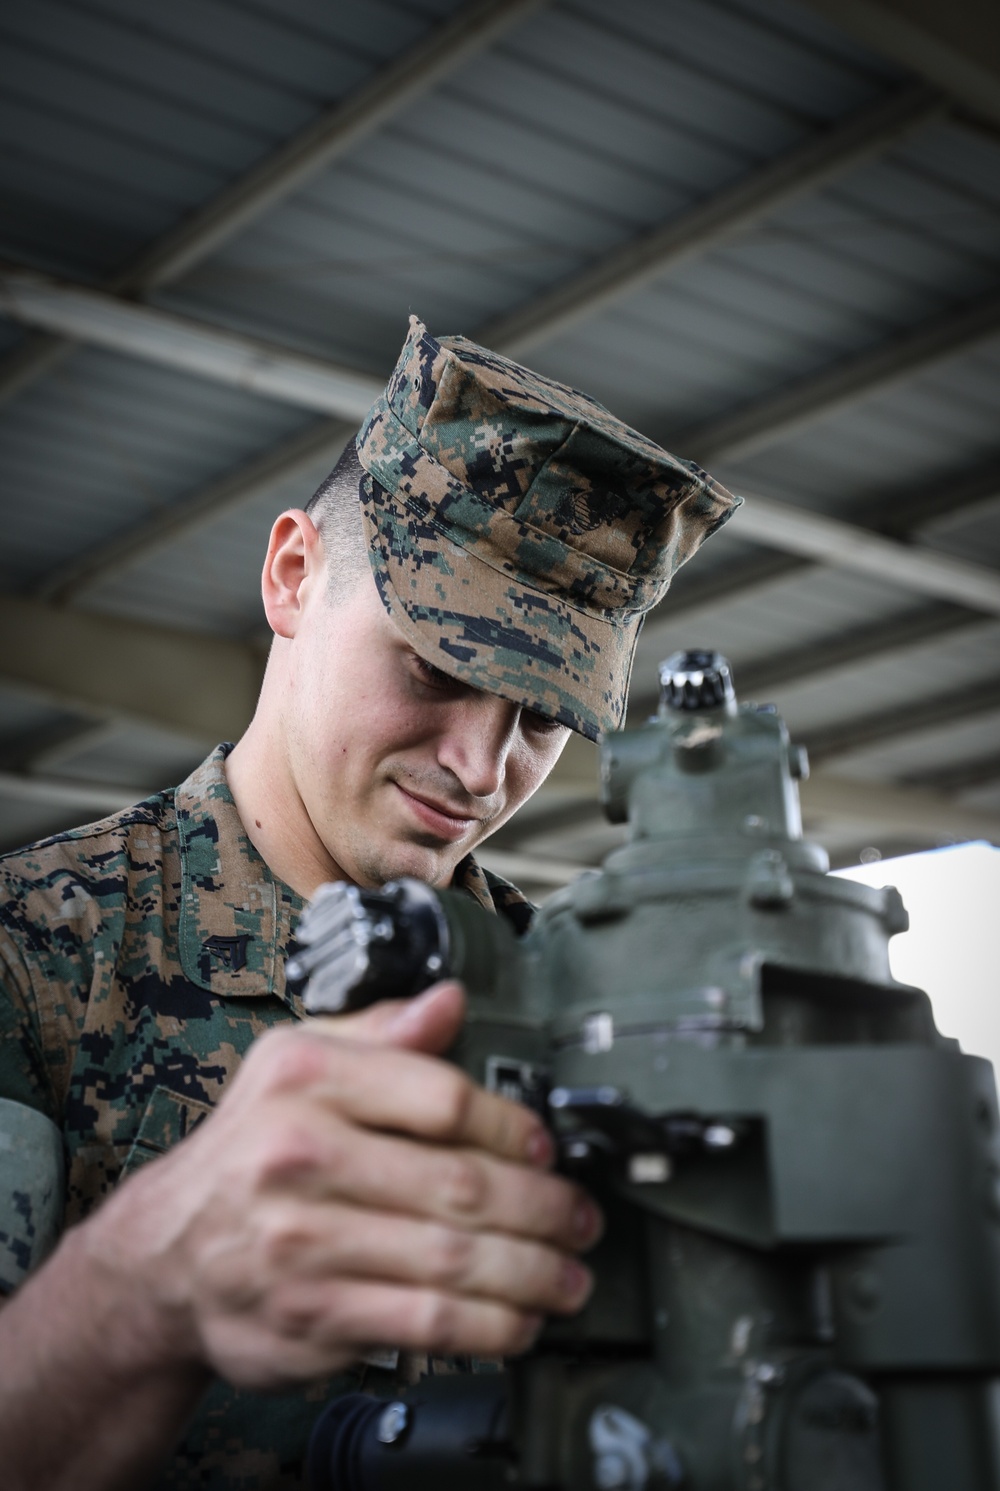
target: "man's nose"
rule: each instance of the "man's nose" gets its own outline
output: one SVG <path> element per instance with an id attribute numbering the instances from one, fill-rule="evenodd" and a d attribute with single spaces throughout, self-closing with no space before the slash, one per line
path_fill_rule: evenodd
<path id="1" fill-rule="evenodd" d="M 439 743 L 438 761 L 457 777 L 468 794 L 478 798 L 489 798 L 498 793 L 504 785 L 508 755 L 516 737 L 521 707 L 494 696 L 482 695 L 477 698 L 467 698 L 457 703 Z"/>

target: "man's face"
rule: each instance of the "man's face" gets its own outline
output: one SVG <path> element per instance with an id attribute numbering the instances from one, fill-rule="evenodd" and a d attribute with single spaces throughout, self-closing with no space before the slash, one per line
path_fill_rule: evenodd
<path id="1" fill-rule="evenodd" d="M 289 662 L 288 717 L 284 723 L 290 772 L 305 814 L 335 872 L 363 886 L 379 885 L 399 875 L 410 875 L 436 885 L 448 885 L 458 861 L 500 825 L 538 788 L 557 760 L 569 732 L 538 715 L 456 681 L 424 662 L 411 648 L 384 609 L 371 576 L 365 575 L 339 603 L 315 592 L 301 622 Z"/>

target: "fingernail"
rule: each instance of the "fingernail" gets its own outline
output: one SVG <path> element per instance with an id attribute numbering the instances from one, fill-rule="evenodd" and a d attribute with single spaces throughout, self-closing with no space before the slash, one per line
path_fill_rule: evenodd
<path id="1" fill-rule="evenodd" d="M 421 1023 L 426 1006 L 432 1002 L 435 996 L 435 989 L 428 989 L 415 996 L 404 1001 L 401 1008 L 390 1021 L 389 1028 L 392 1033 L 404 1033 L 416 1027 Z"/>
<path id="2" fill-rule="evenodd" d="M 418 1026 L 421 1020 L 423 1011 L 422 996 L 406 1002 L 402 1008 L 393 1016 L 388 1025 L 388 1033 L 396 1035 L 404 1034 Z"/>
<path id="3" fill-rule="evenodd" d="M 593 1288 L 593 1276 L 591 1270 L 577 1260 L 567 1260 L 563 1267 L 560 1292 L 568 1305 L 578 1309 L 585 1301 Z"/>
<path id="4" fill-rule="evenodd" d="M 602 1231 L 603 1219 L 600 1209 L 591 1200 L 584 1198 L 575 1207 L 573 1218 L 573 1235 L 579 1245 L 586 1246 L 596 1241 Z"/>
<path id="5" fill-rule="evenodd" d="M 555 1148 L 553 1139 L 546 1129 L 539 1127 L 532 1131 L 526 1143 L 525 1152 L 529 1163 L 542 1167 L 548 1167 L 553 1163 L 555 1155 Z"/>

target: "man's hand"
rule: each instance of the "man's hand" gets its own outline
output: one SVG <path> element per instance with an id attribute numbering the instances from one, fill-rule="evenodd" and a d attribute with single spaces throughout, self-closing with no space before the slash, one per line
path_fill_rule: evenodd
<path id="1" fill-rule="evenodd" d="M 536 1114 L 482 1089 L 433 1054 L 448 1048 L 461 1024 L 465 999 L 458 985 L 442 983 L 410 1003 L 387 1003 L 357 1016 L 315 1020 L 269 1032 L 254 1045 L 217 1111 L 174 1151 L 129 1179 L 83 1229 L 93 1270 L 134 1298 L 135 1362 L 206 1364 L 237 1385 L 262 1389 L 322 1376 L 378 1344 L 442 1353 L 512 1354 L 528 1347 L 545 1313 L 574 1311 L 590 1292 L 590 1275 L 574 1254 L 593 1243 L 601 1227 L 596 1208 L 577 1187 L 548 1173 L 553 1144 Z"/>
<path id="2" fill-rule="evenodd" d="M 434 1054 L 446 1050 L 460 1028 L 465 998 L 457 985 L 444 983 L 412 1002 L 384 1004 L 356 1017 L 311 1021 L 269 1032 L 254 1045 L 216 1112 L 174 1150 L 131 1176 L 86 1222 L 69 1230 L 51 1258 L 0 1311 L 0 1452 L 4 1485 L 16 1491 L 126 1491 L 150 1481 L 214 1372 L 251 1389 L 321 1378 L 377 1343 L 441 1353 L 511 1354 L 529 1345 L 545 1311 L 573 1311 L 589 1291 L 589 1276 L 574 1254 L 594 1241 L 601 1224 L 595 1207 L 576 1187 L 548 1173 L 553 1142 L 533 1113 L 482 1090 Z"/>

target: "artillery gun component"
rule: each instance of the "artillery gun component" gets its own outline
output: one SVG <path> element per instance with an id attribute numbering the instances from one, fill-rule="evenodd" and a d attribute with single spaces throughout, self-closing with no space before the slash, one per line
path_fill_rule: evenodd
<path id="1" fill-rule="evenodd" d="M 600 789 L 608 817 L 629 824 L 626 844 L 546 902 L 523 939 L 462 895 L 401 882 L 377 892 L 331 889 L 369 920 L 331 981 L 318 954 L 306 996 L 311 1008 L 338 1009 L 449 974 L 466 981 L 470 1017 L 452 1056 L 477 1080 L 545 1111 L 560 1142 L 561 1163 L 595 1191 L 609 1224 L 592 1256 L 596 1290 L 578 1317 L 550 1322 L 533 1352 L 499 1375 L 419 1383 L 397 1414 L 406 1429 L 387 1441 L 368 1400 L 334 1403 L 317 1434 L 315 1485 L 354 1491 L 420 1485 L 547 1491 L 942 1491 L 1000 1491 L 1000 1133 L 991 1067 L 937 1034 L 926 995 L 891 978 L 887 941 L 908 923 L 899 895 L 828 876 L 825 852 L 802 839 L 796 782 L 808 768 L 774 709 L 736 702 L 728 663 L 717 653 L 674 654 L 661 668 L 661 702 L 655 720 L 602 740 Z M 373 978 L 373 949 L 392 949 L 392 980 Z M 394 951 L 419 945 L 400 985 Z M 366 969 L 353 984 L 343 976 L 364 944 Z M 416 921 L 437 940 L 415 937 Z"/>

